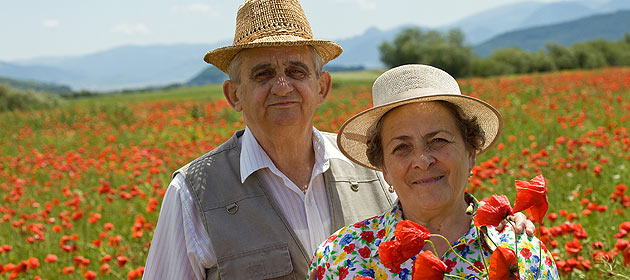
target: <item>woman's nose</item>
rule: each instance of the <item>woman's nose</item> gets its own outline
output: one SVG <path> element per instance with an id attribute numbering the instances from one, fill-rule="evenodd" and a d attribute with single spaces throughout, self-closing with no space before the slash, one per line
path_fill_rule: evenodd
<path id="1" fill-rule="evenodd" d="M 425 151 L 418 151 L 414 156 L 413 162 L 414 168 L 417 168 L 421 170 L 427 170 L 434 164 L 436 160 L 434 156 L 429 152 Z"/>
<path id="2" fill-rule="evenodd" d="M 286 78 L 286 77 L 282 75 L 278 75 L 273 83 L 272 88 L 272 94 L 280 96 L 284 96 L 291 92 L 293 90 L 293 86 L 291 84 Z"/>

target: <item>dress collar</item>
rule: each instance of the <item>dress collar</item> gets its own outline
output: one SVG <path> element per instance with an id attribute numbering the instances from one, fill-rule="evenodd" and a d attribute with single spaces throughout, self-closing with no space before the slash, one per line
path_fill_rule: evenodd
<path id="1" fill-rule="evenodd" d="M 385 230 L 385 234 L 379 240 L 378 236 L 374 244 L 378 245 L 384 241 L 392 241 L 395 237 L 395 227 L 397 223 L 403 220 L 403 210 L 399 200 L 397 200 L 393 207 L 380 218 L 379 221 L 380 227 Z M 473 208 L 471 224 L 467 232 L 455 242 L 451 244 L 453 248 L 460 249 L 471 244 L 477 240 L 480 236 L 477 231 L 477 229 L 474 224 L 474 219 L 479 205 L 476 198 L 472 195 L 468 193 L 465 193 L 465 200 L 470 204 L 472 202 Z M 487 240 L 488 236 L 482 233 L 483 241 L 484 246 L 489 246 L 491 242 Z M 378 256 L 378 250 L 373 250 L 372 257 Z M 496 231 L 488 231 L 491 233 Z"/>

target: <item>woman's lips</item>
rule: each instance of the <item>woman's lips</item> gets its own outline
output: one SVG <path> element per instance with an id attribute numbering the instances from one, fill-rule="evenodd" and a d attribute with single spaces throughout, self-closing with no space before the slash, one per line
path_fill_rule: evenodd
<path id="1" fill-rule="evenodd" d="M 430 177 L 414 181 L 413 184 L 429 184 L 437 182 L 441 180 L 445 176 L 433 176 L 435 177 Z"/>

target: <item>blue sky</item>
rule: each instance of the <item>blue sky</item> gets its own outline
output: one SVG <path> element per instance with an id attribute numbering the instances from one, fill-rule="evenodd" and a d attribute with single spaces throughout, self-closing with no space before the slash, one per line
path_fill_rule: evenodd
<path id="1" fill-rule="evenodd" d="M 0 0 L 0 61 L 11 61 L 46 56 L 65 56 L 82 55 L 124 45 L 170 44 L 177 43 L 213 43 L 225 40 L 232 40 L 234 30 L 236 11 L 242 0 L 113 0 L 106 1 L 92 0 Z M 316 37 L 320 39 L 339 39 L 359 34 L 371 27 L 387 29 L 404 24 L 415 24 L 427 27 L 443 26 L 480 11 L 508 3 L 523 2 L 527 0 L 442 0 L 438 1 L 396 0 L 302 0 L 301 2 Z"/>

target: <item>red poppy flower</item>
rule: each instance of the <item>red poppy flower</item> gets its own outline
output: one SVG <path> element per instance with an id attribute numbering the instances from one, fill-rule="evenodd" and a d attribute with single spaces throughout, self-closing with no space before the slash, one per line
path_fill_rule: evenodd
<path id="1" fill-rule="evenodd" d="M 400 249 L 402 257 L 406 260 L 416 255 L 421 251 L 424 246 L 426 239 L 430 238 L 430 232 L 424 227 L 416 223 L 409 220 L 404 220 L 399 222 L 396 226 L 395 234 L 396 238 L 400 244 Z"/>
<path id="2" fill-rule="evenodd" d="M 518 266 L 518 260 L 514 251 L 508 248 L 498 247 L 493 253 L 490 260 L 489 279 L 492 280 L 519 279 Z"/>
<path id="3" fill-rule="evenodd" d="M 504 219 L 508 216 L 512 214 L 512 209 L 509 202 L 508 198 L 504 195 L 492 195 L 485 204 L 477 209 L 476 215 L 474 223 L 478 227 L 491 225 L 492 226 L 496 226 Z"/>
<path id="4" fill-rule="evenodd" d="M 384 266 L 390 269 L 395 270 L 400 269 L 400 264 L 419 253 L 424 246 L 425 240 L 430 237 L 430 233 L 425 227 L 408 220 L 403 220 L 396 225 L 395 234 L 396 238 L 391 241 L 383 241 L 379 246 L 379 255 Z"/>
<path id="5" fill-rule="evenodd" d="M 626 249 L 622 254 L 622 255 L 624 259 L 624 266 L 626 266 L 630 265 L 630 248 Z"/>
<path id="6" fill-rule="evenodd" d="M 417 280 L 436 280 L 444 279 L 444 274 L 447 270 L 448 266 L 437 257 L 430 251 L 427 250 L 420 253 L 414 263 L 412 275 L 412 279 Z"/>
<path id="7" fill-rule="evenodd" d="M 379 246 L 378 250 L 381 261 L 384 266 L 390 269 L 399 269 L 401 264 L 408 259 L 402 257 L 400 250 L 400 244 L 397 239 L 392 241 L 383 241 Z"/>
<path id="8" fill-rule="evenodd" d="M 543 219 L 548 209 L 548 203 L 546 195 L 548 191 L 546 187 L 545 180 L 542 175 L 538 175 L 528 182 L 517 180 L 515 181 L 517 193 L 513 210 L 515 212 L 519 212 L 524 210 L 528 210 L 535 221 L 542 225 Z"/>
<path id="9" fill-rule="evenodd" d="M 375 279 L 370 277 L 364 276 L 358 276 L 352 279 L 355 280 L 373 280 Z"/>

